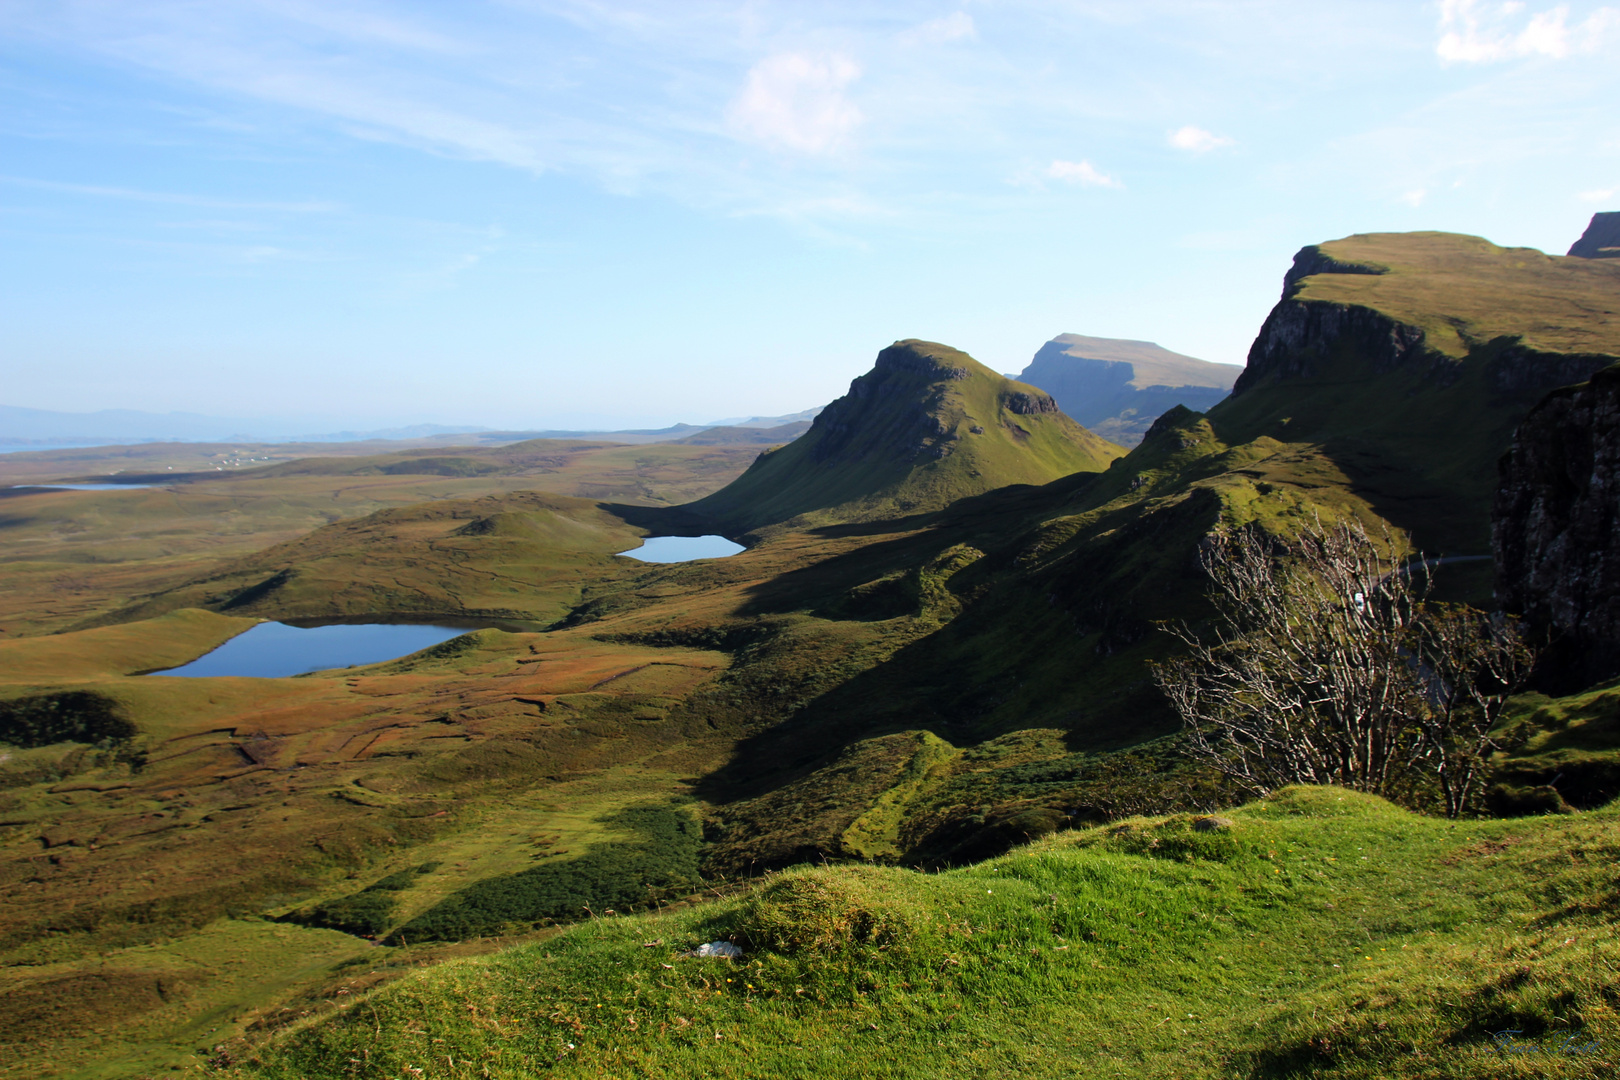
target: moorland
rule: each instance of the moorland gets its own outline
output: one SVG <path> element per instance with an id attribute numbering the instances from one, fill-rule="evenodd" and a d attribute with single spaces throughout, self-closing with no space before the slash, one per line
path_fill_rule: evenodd
<path id="1" fill-rule="evenodd" d="M 1327 520 L 1389 529 L 1390 557 L 1434 559 L 1437 596 L 1492 608 L 1497 464 L 1542 399 L 1620 361 L 1620 260 L 1555 257 L 1445 233 L 1354 236 L 1301 251 L 1232 395 L 1204 412 L 1172 407 L 1128 451 L 1075 423 L 1049 396 L 938 342 L 897 341 L 799 436 L 779 446 L 532 442 L 343 453 L 179 445 L 0 456 L 0 479 L 17 485 L 118 476 L 126 490 L 9 490 L 0 501 L 0 739 L 0 1076 L 862 1076 L 1047 1075 L 1600 1076 L 1620 1062 L 1615 796 L 1620 793 L 1620 689 L 1605 681 L 1515 698 L 1487 797 L 1462 821 L 1337 788 L 1287 788 L 1257 800 L 1190 759 L 1148 665 L 1180 648 L 1161 623 L 1210 617 L 1200 547 L 1214 531 L 1252 525 L 1282 537 Z M 388 663 L 275 679 L 156 676 L 265 620 L 444 619 L 481 628 Z M 644 537 L 710 532 L 747 545 L 734 557 L 655 566 L 622 557 Z M 685 955 L 715 939 L 745 950 L 737 962 Z"/>

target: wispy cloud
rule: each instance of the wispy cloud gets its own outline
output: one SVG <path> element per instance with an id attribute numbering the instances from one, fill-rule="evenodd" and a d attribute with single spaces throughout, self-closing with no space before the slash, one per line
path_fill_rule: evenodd
<path id="1" fill-rule="evenodd" d="M 971 16 L 965 12 L 959 11 L 946 16 L 931 20 L 902 32 L 898 40 L 904 45 L 935 45 L 977 38 L 977 27 Z"/>
<path id="2" fill-rule="evenodd" d="M 1205 153 L 1218 148 L 1234 145 L 1234 140 L 1228 137 L 1218 136 L 1208 131 L 1189 124 L 1169 133 L 1168 140 L 1171 147 L 1196 153 Z"/>
<path id="3" fill-rule="evenodd" d="M 1564 58 L 1575 52 L 1594 52 L 1603 47 L 1607 38 L 1620 27 L 1620 8 L 1602 7 L 1573 27 L 1569 22 L 1569 6 L 1562 4 L 1524 17 L 1526 4 L 1519 2 L 1483 3 L 1478 0 L 1441 0 L 1440 28 L 1442 32 L 1435 51 L 1446 62 L 1485 63 L 1534 56 Z"/>
<path id="4" fill-rule="evenodd" d="M 1415 209 L 1421 206 L 1427 194 L 1427 190 L 1419 188 L 1406 191 L 1397 197 L 1397 201 Z"/>
<path id="5" fill-rule="evenodd" d="M 327 213 L 342 209 L 338 204 L 322 201 L 292 202 L 227 199 L 184 193 L 149 191 L 122 187 L 52 181 L 23 177 L 0 175 L 0 184 L 92 197 L 189 206 L 199 208 L 296 213 Z"/>
<path id="6" fill-rule="evenodd" d="M 840 148 L 863 120 L 862 112 L 847 98 L 845 91 L 862 74 L 858 65 L 848 56 L 836 54 L 818 55 L 791 52 L 772 55 L 759 62 L 748 72 L 744 86 L 728 110 L 728 126 L 738 137 L 771 147 L 811 154 L 822 154 Z"/>
<path id="7" fill-rule="evenodd" d="M 1583 201 L 1596 203 L 1607 202 L 1620 193 L 1620 187 L 1613 187 L 1608 189 L 1595 189 L 1579 193 L 1577 197 Z"/>
<path id="8" fill-rule="evenodd" d="M 1110 188 L 1123 188 L 1123 183 L 1115 177 L 1100 172 L 1089 162 L 1084 160 L 1076 162 L 1055 159 L 1045 170 L 1047 176 L 1053 179 L 1069 183 Z"/>
<path id="9" fill-rule="evenodd" d="M 1147 168 L 1134 156 L 1149 142 L 1195 156 L 1237 145 L 1230 135 L 1174 120 L 1309 109 L 1298 136 L 1246 147 L 1260 163 L 1394 123 L 1386 108 L 1404 64 L 1433 63 L 1429 45 L 1442 35 L 1448 64 L 1553 52 L 1588 53 L 1620 24 L 1619 9 L 1530 0 L 1533 10 L 1507 9 L 1497 0 L 1443 0 L 1438 36 L 1432 11 L 1383 0 L 1371 16 L 1355 3 L 1211 5 L 1205 0 L 1004 0 L 995 4 L 872 5 L 843 0 L 804 5 L 748 0 L 498 0 L 490 4 L 438 5 L 392 0 L 141 0 L 0 0 L 0 21 L 9 37 L 151 80 L 153 96 L 206 105 L 220 119 L 251 118 L 242 142 L 278 151 L 308 132 L 326 132 L 535 173 L 562 173 L 621 195 L 656 195 L 722 213 L 841 225 L 998 212 L 1023 192 L 1064 184 L 1119 189 L 1122 175 L 1067 156 L 1073 145 L 1136 176 Z M 1468 118 L 1444 127 L 1472 139 L 1548 138 L 1544 96 L 1514 90 L 1541 119 L 1470 124 Z M 1440 185 L 1422 172 L 1364 186 L 1381 203 L 1408 187 Z M 1280 95 L 1306 69 L 1323 74 L 1306 94 Z M 1345 83 L 1362 75 L 1386 90 L 1347 95 Z M 1591 83 L 1591 73 L 1573 61 L 1556 69 Z M 1386 159 L 1366 157 L 1355 172 L 1375 172 Z M 1527 65 L 1526 79 L 1548 78 L 1543 65 Z M 1525 71 L 1515 64 L 1493 80 Z"/>

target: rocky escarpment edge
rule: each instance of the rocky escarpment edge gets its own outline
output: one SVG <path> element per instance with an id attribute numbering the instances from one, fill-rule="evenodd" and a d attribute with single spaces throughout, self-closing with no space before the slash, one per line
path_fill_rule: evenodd
<path id="1" fill-rule="evenodd" d="M 1297 293 L 1301 284 L 1305 278 L 1319 274 L 1381 275 L 1389 272 L 1389 267 L 1369 262 L 1353 262 L 1337 259 L 1323 251 L 1318 245 L 1308 245 L 1297 253 L 1290 268 L 1284 275 L 1283 298 L 1290 299 Z"/>
<path id="2" fill-rule="evenodd" d="M 1342 345 L 1368 359 L 1376 372 L 1392 370 L 1426 354 L 1445 364 L 1452 361 L 1425 347 L 1423 330 L 1400 322 L 1368 307 L 1325 301 L 1282 300 L 1271 310 L 1248 354 L 1247 365 L 1231 390 L 1234 397 L 1270 378 L 1299 378 L 1317 375 L 1320 364 Z"/>
<path id="3" fill-rule="evenodd" d="M 1596 373 L 1587 383 L 1553 391 L 1520 424 L 1509 452 L 1500 460 L 1498 491 L 1492 513 L 1497 601 L 1550 638 L 1540 677 L 1549 690 L 1577 689 L 1620 674 L 1620 367 L 1619 363 Z"/>

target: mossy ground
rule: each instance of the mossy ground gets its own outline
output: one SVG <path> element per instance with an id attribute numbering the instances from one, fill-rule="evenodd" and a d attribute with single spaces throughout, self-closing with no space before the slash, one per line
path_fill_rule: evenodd
<path id="1" fill-rule="evenodd" d="M 1049 838 L 972 868 L 933 874 L 865 867 L 804 867 L 767 878 L 746 895 L 660 916 L 594 920 L 548 941 L 424 970 L 258 1048 L 237 1047 L 239 1077 L 315 1080 L 321 1077 L 817 1077 L 1088 1076 L 1607 1077 L 1620 1063 L 1619 815 L 1611 810 L 1561 817 L 1455 823 L 1414 816 L 1375 799 L 1335 789 L 1289 789 L 1226 815 L 1230 826 L 1205 832 L 1189 815 L 1128 821 Z M 748 952 L 739 962 L 682 957 L 685 950 L 712 938 L 737 940 Z"/>

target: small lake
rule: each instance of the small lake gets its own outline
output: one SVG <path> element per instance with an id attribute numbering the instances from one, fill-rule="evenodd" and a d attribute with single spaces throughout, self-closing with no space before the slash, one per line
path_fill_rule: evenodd
<path id="1" fill-rule="evenodd" d="M 375 664 L 407 655 L 468 632 L 468 627 L 409 624 L 336 624 L 305 628 L 274 621 L 257 625 L 196 660 L 182 666 L 150 674 L 186 677 L 242 676 L 276 678 L 356 665 Z"/>
<path id="2" fill-rule="evenodd" d="M 728 557 L 746 550 L 744 546 L 722 536 L 710 534 L 696 537 L 648 537 L 641 546 L 618 554 L 642 561 L 654 563 L 675 563 L 703 559 Z"/>

